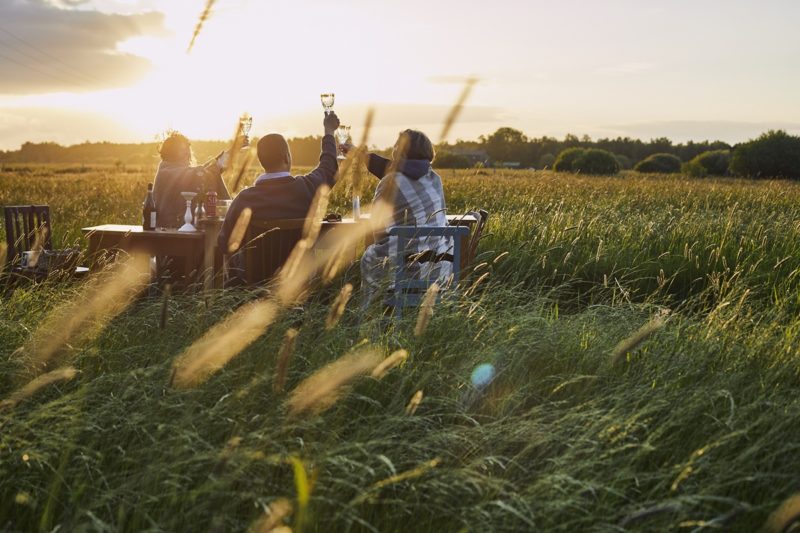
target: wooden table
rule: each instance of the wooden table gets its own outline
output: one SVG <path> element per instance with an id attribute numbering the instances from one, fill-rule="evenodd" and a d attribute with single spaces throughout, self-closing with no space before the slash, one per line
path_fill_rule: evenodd
<path id="1" fill-rule="evenodd" d="M 107 253 L 121 251 L 131 254 L 139 253 L 159 257 L 175 257 L 183 259 L 180 273 L 190 279 L 201 273 L 210 273 L 213 283 L 214 261 L 213 245 L 210 255 L 206 253 L 208 247 L 207 239 L 213 232 L 198 231 L 190 232 L 181 232 L 174 229 L 160 229 L 152 231 L 143 230 L 142 226 L 111 224 L 82 228 L 88 242 L 88 251 L 91 271 L 97 270 L 102 264 Z"/>
<path id="2" fill-rule="evenodd" d="M 202 231 L 182 232 L 175 229 L 159 229 L 152 231 L 145 231 L 142 226 L 111 224 L 83 228 L 82 230 L 88 240 L 88 250 L 91 272 L 102 265 L 104 253 L 121 250 L 130 254 L 139 253 L 155 256 L 183 257 L 182 274 L 189 280 L 202 273 L 204 289 L 222 288 L 222 253 L 217 247 L 217 237 L 222 224 L 222 219 L 207 219 L 200 222 Z M 469 226 L 471 230 L 478 221 L 471 215 L 447 215 L 449 225 Z M 358 223 L 352 218 L 344 218 L 340 221 L 334 222 L 323 221 L 321 230 L 325 232 Z M 368 219 L 370 214 L 364 214 L 361 219 Z"/>

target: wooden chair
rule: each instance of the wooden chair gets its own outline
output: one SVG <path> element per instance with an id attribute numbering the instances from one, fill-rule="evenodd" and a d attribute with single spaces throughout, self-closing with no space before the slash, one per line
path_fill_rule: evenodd
<path id="1" fill-rule="evenodd" d="M 5 268 L 11 272 L 27 278 L 38 280 L 45 278 L 48 273 L 48 269 L 35 266 L 24 266 L 20 264 L 23 252 L 36 249 L 45 254 L 53 252 L 52 243 L 52 229 L 49 209 L 48 205 L 29 205 L 25 206 L 4 206 L 4 224 L 6 235 L 7 252 Z M 73 275 L 82 276 L 88 273 L 88 269 L 81 267 L 75 267 Z"/>
<path id="2" fill-rule="evenodd" d="M 429 287 L 438 280 L 432 279 L 418 279 L 409 275 L 408 266 L 415 263 L 431 262 L 452 261 L 453 273 L 450 282 L 451 287 L 458 283 L 461 271 L 462 245 L 470 231 L 468 227 L 460 226 L 396 226 L 389 229 L 388 234 L 398 238 L 397 254 L 393 258 L 396 269 L 395 273 L 394 290 L 385 302 L 387 306 L 395 307 L 397 319 L 402 318 L 402 307 L 419 306 Z M 406 249 L 408 240 L 426 237 L 452 237 L 454 242 L 452 253 L 438 254 L 430 251 L 414 254 L 408 254 Z"/>
<path id="3" fill-rule="evenodd" d="M 283 220 L 259 221 L 251 221 L 247 230 L 245 242 L 243 246 L 244 262 L 244 277 L 247 284 L 259 284 L 271 280 L 289 257 L 293 249 L 302 237 L 305 219 L 281 219 Z"/>

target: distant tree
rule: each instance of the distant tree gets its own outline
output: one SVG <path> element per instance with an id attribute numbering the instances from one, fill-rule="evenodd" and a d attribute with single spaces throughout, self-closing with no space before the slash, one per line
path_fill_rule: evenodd
<path id="1" fill-rule="evenodd" d="M 731 172 L 736 175 L 754 177 L 800 179 L 800 137 L 790 135 L 782 130 L 771 130 L 754 140 L 738 145 L 732 155 L 730 165 Z"/>
<path id="2" fill-rule="evenodd" d="M 618 173 L 620 168 L 618 163 L 613 154 L 607 151 L 599 149 L 586 149 L 572 162 L 572 171 L 584 174 L 593 175 L 613 175 Z"/>
<path id="3" fill-rule="evenodd" d="M 545 153 L 539 158 L 538 163 L 538 168 L 545 169 L 552 168 L 557 158 L 551 153 Z"/>
<path id="4" fill-rule="evenodd" d="M 473 167 L 471 160 L 466 156 L 443 150 L 436 151 L 435 159 L 433 163 L 436 168 L 440 168 L 461 169 Z"/>
<path id="5" fill-rule="evenodd" d="M 632 164 L 631 160 L 627 156 L 620 154 L 613 154 L 616 160 L 621 171 L 622 170 L 627 170 L 632 168 Z"/>
<path id="6" fill-rule="evenodd" d="M 634 168 L 637 172 L 648 173 L 677 173 L 681 171 L 681 160 L 676 156 L 666 153 L 658 153 L 650 156 L 637 164 Z"/>
<path id="7" fill-rule="evenodd" d="M 485 139 L 485 148 L 487 153 L 492 160 L 498 162 L 509 162 L 511 161 L 522 162 L 525 157 L 527 138 L 521 131 L 507 127 L 502 127 Z"/>
<path id="8" fill-rule="evenodd" d="M 574 170 L 573 166 L 575 161 L 583 155 L 585 150 L 581 148 L 573 147 L 561 151 L 554 162 L 553 169 L 558 172 L 573 172 Z"/>

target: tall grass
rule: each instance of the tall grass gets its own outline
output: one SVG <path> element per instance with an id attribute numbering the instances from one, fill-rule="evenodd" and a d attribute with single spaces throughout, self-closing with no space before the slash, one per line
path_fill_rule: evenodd
<path id="1" fill-rule="evenodd" d="M 358 268 L 347 268 L 307 295 L 303 311 L 277 306 L 270 314 L 239 311 L 265 303 L 261 294 L 229 290 L 205 301 L 186 294 L 137 301 L 115 315 L 91 320 L 91 335 L 70 338 L 58 358 L 59 368 L 72 367 L 68 379 L 42 379 L 30 394 L 19 393 L 32 377 L 19 351 L 65 302 L 79 301 L 85 286 L 52 282 L 20 287 L 0 300 L 0 400 L 15 400 L 0 412 L 0 522 L 3 529 L 229 530 L 290 525 L 308 530 L 449 531 L 722 529 L 747 532 L 792 513 L 797 484 L 800 401 L 797 396 L 799 339 L 800 189 L 794 183 L 652 177 L 588 178 L 546 172 L 442 171 L 451 213 L 482 206 L 491 212 L 486 236 L 459 298 L 432 304 L 415 336 L 416 315 L 395 324 L 376 314 L 360 317 L 348 286 L 359 287 Z M 101 169 L 93 173 L 28 176 L 0 173 L 0 203 L 50 203 L 56 244 L 80 242 L 80 227 L 114 221 L 136 223 L 149 173 L 121 175 Z M 206 353 L 238 352 L 191 388 L 170 387 L 176 359 L 194 348 Z M 211 351 L 201 341 L 209 331 L 224 331 L 237 312 L 270 321 L 223 340 Z M 494 365 L 497 378 L 485 388 L 475 389 L 469 378 L 475 366 Z M 350 199 L 334 187 L 327 209 L 346 213 Z M 359 354 L 352 366 L 341 354 Z"/>

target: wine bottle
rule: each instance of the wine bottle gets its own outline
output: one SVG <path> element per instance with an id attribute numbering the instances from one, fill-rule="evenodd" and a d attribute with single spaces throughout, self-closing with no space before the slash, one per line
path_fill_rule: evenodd
<path id="1" fill-rule="evenodd" d="M 155 230 L 156 226 L 157 216 L 153 193 L 153 184 L 149 182 L 147 193 L 143 203 L 143 221 L 142 225 L 144 230 L 151 231 Z"/>

